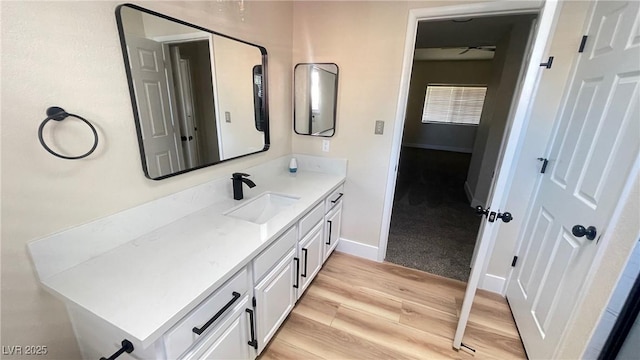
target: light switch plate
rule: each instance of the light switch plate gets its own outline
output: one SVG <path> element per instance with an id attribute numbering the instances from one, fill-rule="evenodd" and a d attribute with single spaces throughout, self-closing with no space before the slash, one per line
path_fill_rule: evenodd
<path id="1" fill-rule="evenodd" d="M 382 135 L 384 131 L 384 121 L 378 120 L 377 120 L 375 124 L 375 132 L 373 132 L 377 135 Z"/>
<path id="2" fill-rule="evenodd" d="M 225 113 L 225 120 L 227 123 L 231 123 L 231 118 L 230 113 L 231 112 L 227 111 Z"/>
<path id="3" fill-rule="evenodd" d="M 325 152 L 329 152 L 330 146 L 330 141 L 328 140 L 323 140 L 322 143 L 322 151 Z"/>

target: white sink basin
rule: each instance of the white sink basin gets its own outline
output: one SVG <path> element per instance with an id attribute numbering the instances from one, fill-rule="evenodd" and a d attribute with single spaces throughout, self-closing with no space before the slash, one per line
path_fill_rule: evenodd
<path id="1" fill-rule="evenodd" d="M 224 215 L 244 220 L 257 224 L 263 224 L 279 213 L 292 205 L 299 200 L 299 197 L 284 194 L 280 194 L 269 192 L 267 192 L 255 198 L 224 213 Z"/>

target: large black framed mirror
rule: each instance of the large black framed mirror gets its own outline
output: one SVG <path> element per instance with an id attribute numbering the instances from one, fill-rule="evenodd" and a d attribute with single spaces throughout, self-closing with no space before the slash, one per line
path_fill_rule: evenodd
<path id="1" fill-rule="evenodd" d="M 338 77 L 338 66 L 334 63 L 298 63 L 294 69 L 294 130 L 297 134 L 326 137 L 330 137 L 335 134 L 337 105 Z"/>
<path id="2" fill-rule="evenodd" d="M 131 4 L 117 6 L 116 16 L 133 109 L 143 170 L 146 177 L 158 180 L 245 156 L 269 150 L 269 133 L 267 83 L 267 53 L 264 47 L 218 33 L 214 31 Z"/>

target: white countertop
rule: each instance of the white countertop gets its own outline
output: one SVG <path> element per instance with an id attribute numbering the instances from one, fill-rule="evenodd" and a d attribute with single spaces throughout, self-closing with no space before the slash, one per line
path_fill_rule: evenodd
<path id="1" fill-rule="evenodd" d="M 257 186 L 251 190 L 244 186 L 245 200 L 235 201 L 230 197 L 220 199 L 210 206 L 195 212 L 52 276 L 42 280 L 43 284 L 53 292 L 117 327 L 147 347 L 252 259 L 346 179 L 344 175 L 302 171 L 294 175 L 284 172 L 256 182 Z M 267 191 L 292 195 L 300 198 L 295 204 L 279 213 L 265 224 L 259 225 L 222 215 L 228 210 Z"/>

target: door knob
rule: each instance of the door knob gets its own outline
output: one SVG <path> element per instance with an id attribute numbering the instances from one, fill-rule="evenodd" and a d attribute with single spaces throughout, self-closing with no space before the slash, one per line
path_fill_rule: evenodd
<path id="1" fill-rule="evenodd" d="M 572 229 L 572 234 L 577 237 L 582 237 L 586 235 L 587 240 L 594 240 L 596 236 L 597 232 L 596 228 L 594 226 L 590 226 L 586 228 L 584 226 L 580 225 L 574 225 Z"/>
<path id="2" fill-rule="evenodd" d="M 477 216 L 478 215 L 488 215 L 489 211 L 489 208 L 485 209 L 481 206 L 480 205 L 475 208 Z"/>
<path id="3" fill-rule="evenodd" d="M 504 212 L 506 213 L 498 213 L 497 217 L 501 219 L 502 219 L 502 221 L 506 223 L 507 223 L 514 219 L 513 218 L 512 214 L 508 212 Z"/>

